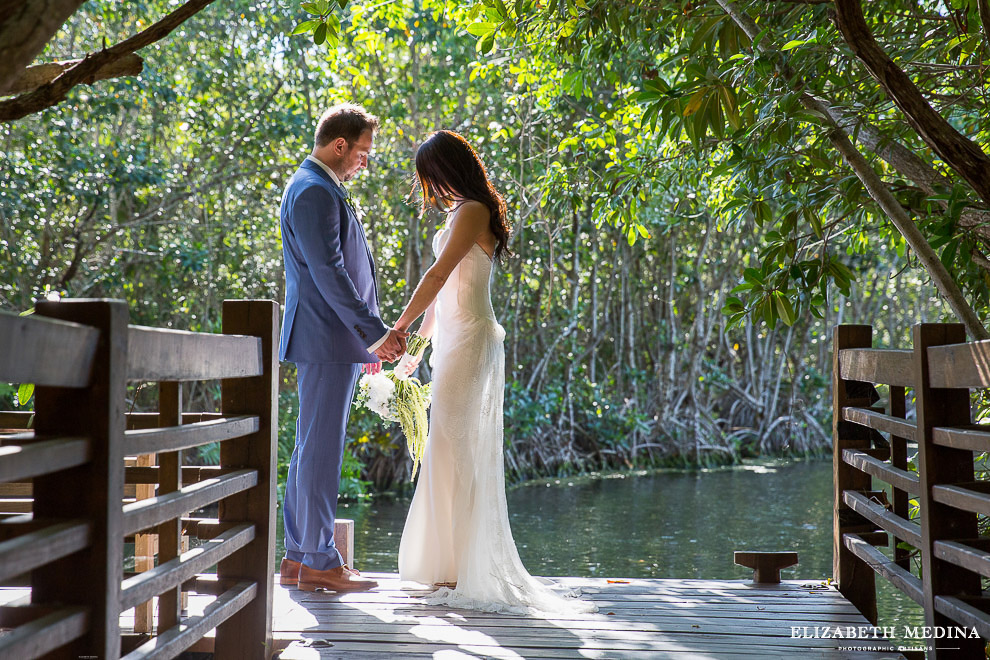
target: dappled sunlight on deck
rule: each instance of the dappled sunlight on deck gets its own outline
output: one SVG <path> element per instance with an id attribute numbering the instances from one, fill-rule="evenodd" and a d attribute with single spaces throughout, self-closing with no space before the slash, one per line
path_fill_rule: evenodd
<path id="1" fill-rule="evenodd" d="M 745 581 L 557 578 L 564 586 L 582 589 L 582 597 L 596 601 L 599 612 L 545 618 L 495 614 L 426 605 L 420 598 L 428 592 L 400 582 L 395 574 L 369 574 L 382 585 L 372 592 L 344 594 L 302 592 L 278 587 L 275 596 L 274 637 L 286 647 L 281 660 L 323 660 L 329 658 L 500 658 L 750 658 L 857 658 L 876 660 L 901 657 L 898 653 L 838 651 L 840 640 L 792 638 L 791 627 L 868 625 L 865 619 L 838 592 L 817 582 L 788 581 L 780 585 L 753 585 Z"/>

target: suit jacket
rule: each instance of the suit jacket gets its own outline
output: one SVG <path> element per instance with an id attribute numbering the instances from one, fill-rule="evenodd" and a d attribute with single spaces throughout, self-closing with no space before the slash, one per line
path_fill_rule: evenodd
<path id="1" fill-rule="evenodd" d="M 380 318 L 374 261 L 361 224 L 346 200 L 344 191 L 315 163 L 305 160 L 286 185 L 281 202 L 280 217 L 286 284 L 285 308 L 281 331 L 279 356 L 281 360 L 311 363 L 373 363 L 378 358 L 366 350 L 389 330 Z"/>

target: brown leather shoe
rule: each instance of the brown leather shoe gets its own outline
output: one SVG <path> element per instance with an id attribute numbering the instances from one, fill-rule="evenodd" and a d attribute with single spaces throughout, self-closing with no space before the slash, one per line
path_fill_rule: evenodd
<path id="1" fill-rule="evenodd" d="M 296 586 L 298 581 L 298 576 L 301 564 L 283 556 L 280 566 L 280 585 L 287 586 Z"/>
<path id="2" fill-rule="evenodd" d="M 379 585 L 376 581 L 358 576 L 351 570 L 344 566 L 322 571 L 309 568 L 303 564 L 300 568 L 298 578 L 298 589 L 305 591 L 314 591 L 319 588 L 337 592 L 371 590 Z"/>

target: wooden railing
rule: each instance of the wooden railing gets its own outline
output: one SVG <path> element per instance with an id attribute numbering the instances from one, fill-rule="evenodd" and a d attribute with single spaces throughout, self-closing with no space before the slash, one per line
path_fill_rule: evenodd
<path id="1" fill-rule="evenodd" d="M 981 577 L 990 577 L 990 538 L 978 536 L 978 515 L 990 516 L 990 481 L 975 480 L 975 453 L 990 452 L 990 426 L 971 425 L 970 390 L 990 387 L 990 341 L 966 343 L 963 326 L 955 324 L 921 324 L 914 327 L 912 350 L 873 349 L 871 326 L 837 326 L 834 332 L 833 366 L 834 574 L 840 590 L 873 624 L 878 620 L 874 575 L 880 575 L 924 608 L 926 626 L 975 630 L 982 638 L 929 639 L 928 658 L 982 658 L 990 633 L 990 602 L 981 591 Z M 880 398 L 875 385 L 888 385 L 886 407 L 876 407 Z M 907 420 L 908 388 L 913 391 L 915 420 Z M 916 470 L 908 470 L 908 452 L 916 447 Z M 894 545 L 892 559 L 874 546 Z M 910 515 L 912 498 L 918 503 L 915 515 Z M 897 547 L 900 540 L 916 550 Z M 920 557 L 920 570 L 916 569 L 913 557 Z"/>
<path id="2" fill-rule="evenodd" d="M 29 575 L 30 605 L 0 607 L 0 628 L 12 629 L 0 635 L 1 658 L 84 657 L 131 660 L 174 657 L 216 628 L 215 659 L 270 658 L 271 650 L 277 402 L 277 303 L 270 301 L 225 301 L 222 336 L 127 326 L 127 306 L 119 301 L 41 302 L 29 318 L 0 312 L 0 381 L 36 384 L 34 413 L 0 413 L 0 428 L 34 427 L 31 431 L 0 437 L 0 483 L 23 483 L 18 492 L 27 496 L 0 510 L 12 514 L 0 521 L 0 585 Z M 184 413 L 181 381 L 222 379 L 220 414 Z M 124 539 L 143 535 L 157 536 L 157 565 L 141 573 L 123 574 Z M 144 605 L 157 597 L 158 617 L 156 635 L 121 639 L 120 613 Z M 159 389 L 159 413 L 126 415 L 127 381 L 156 381 Z M 220 441 L 219 467 L 182 467 L 181 451 Z M 216 595 L 201 615 L 181 617 L 182 590 Z M 195 518 L 188 514 L 219 502 L 216 519 Z M 127 457 L 157 455 L 157 464 L 125 466 Z M 182 553 L 182 534 L 204 541 Z M 142 500 L 134 496 L 139 485 L 156 490 Z M 202 574 L 216 564 L 216 576 Z"/>

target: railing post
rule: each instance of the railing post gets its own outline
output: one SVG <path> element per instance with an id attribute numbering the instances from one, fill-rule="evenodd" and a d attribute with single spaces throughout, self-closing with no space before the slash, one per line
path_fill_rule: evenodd
<path id="1" fill-rule="evenodd" d="M 840 372 L 840 350 L 850 348 L 872 348 L 872 327 L 868 325 L 839 325 L 834 328 L 833 339 L 833 550 L 833 576 L 841 593 L 875 626 L 877 619 L 875 571 L 845 547 L 842 534 L 872 532 L 875 527 L 843 502 L 843 490 L 866 491 L 871 490 L 871 477 L 844 462 L 842 456 L 843 449 L 870 449 L 871 429 L 842 420 L 842 410 L 848 406 L 872 406 L 867 393 L 872 389 L 871 384 L 842 380 Z"/>
<path id="2" fill-rule="evenodd" d="M 34 481 L 34 514 L 36 518 L 78 518 L 90 521 L 92 528 L 90 545 L 86 550 L 55 562 L 32 574 L 32 600 L 35 604 L 54 603 L 83 606 L 89 609 L 89 633 L 63 650 L 67 657 L 97 657 L 103 660 L 117 660 L 120 656 L 119 606 L 121 574 L 123 562 L 122 504 L 124 480 L 124 448 L 128 309 L 124 302 L 104 300 L 69 300 L 60 302 L 37 302 L 36 311 L 39 315 L 98 327 L 101 334 L 93 365 L 90 385 L 83 389 L 37 387 L 35 429 L 38 435 L 85 435 L 92 439 L 91 460 L 83 466 L 38 477 Z"/>
<path id="3" fill-rule="evenodd" d="M 221 443 L 221 466 L 252 468 L 258 471 L 258 486 L 221 501 L 219 514 L 221 521 L 250 522 L 255 525 L 256 537 L 250 544 L 218 565 L 218 577 L 223 584 L 247 579 L 257 583 L 257 595 L 253 601 L 217 628 L 214 656 L 217 660 L 249 660 L 255 658 L 269 659 L 272 654 L 272 605 L 273 601 L 277 438 L 278 319 L 279 307 L 275 301 L 228 300 L 223 303 L 223 333 L 261 336 L 265 373 L 259 377 L 224 380 L 222 384 L 222 411 L 225 416 L 247 414 L 260 416 L 258 433 Z"/>
<path id="4" fill-rule="evenodd" d="M 922 540 L 921 555 L 925 620 L 927 626 L 957 626 L 955 622 L 935 610 L 935 597 L 939 595 L 981 595 L 980 575 L 935 557 L 933 549 L 935 540 L 973 538 L 978 536 L 976 515 L 935 501 L 932 496 L 932 486 L 940 484 L 953 484 L 974 481 L 974 469 L 972 451 L 934 445 L 933 428 L 939 426 L 962 426 L 970 423 L 970 395 L 968 389 L 930 388 L 929 380 L 928 346 L 962 343 L 966 341 L 964 326 L 960 324 L 917 324 L 913 329 L 918 455 L 917 460 L 920 484 L 919 498 Z M 970 658 L 983 657 L 984 640 L 978 639 L 952 639 L 942 643 L 951 648 L 935 649 L 930 653 L 929 658 Z M 939 640 L 931 640 L 934 648 Z"/>

